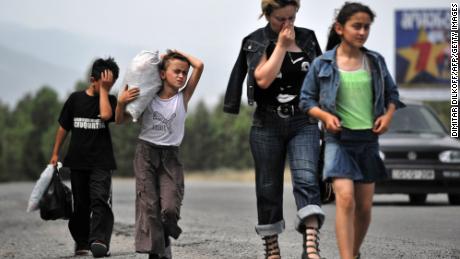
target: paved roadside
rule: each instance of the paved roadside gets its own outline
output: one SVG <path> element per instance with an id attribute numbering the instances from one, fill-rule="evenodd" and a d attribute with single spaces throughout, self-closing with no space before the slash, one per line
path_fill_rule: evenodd
<path id="1" fill-rule="evenodd" d="M 255 194 L 253 183 L 204 181 L 193 180 L 186 183 L 185 197 L 180 224 L 184 231 L 179 240 L 173 242 L 174 258 L 185 259 L 197 259 L 262 258 L 263 250 L 262 240 L 253 232 L 256 221 Z M 427 206 L 408 206 L 406 196 L 398 195 L 376 195 L 372 224 L 362 250 L 364 258 L 380 259 L 395 258 L 452 258 L 460 259 L 460 211 L 459 206 L 449 206 L 446 197 L 442 195 L 429 196 Z M 30 213 L 25 212 L 27 201 L 34 183 L 0 183 L 0 258 L 38 259 L 43 258 L 73 258 L 73 242 L 67 230 L 67 221 L 62 220 L 52 221 L 41 221 L 38 212 Z M 147 256 L 134 253 L 133 243 L 134 203 L 134 181 L 130 179 L 114 179 L 114 209 L 116 222 L 112 239 L 112 258 L 147 258 Z M 301 236 L 293 230 L 295 208 L 291 187 L 287 184 L 285 188 L 285 209 L 286 231 L 279 237 L 283 258 L 300 258 Z M 321 236 L 322 257 L 330 258 L 338 258 L 334 230 L 334 205 L 325 205 L 324 209 L 327 217 Z"/>

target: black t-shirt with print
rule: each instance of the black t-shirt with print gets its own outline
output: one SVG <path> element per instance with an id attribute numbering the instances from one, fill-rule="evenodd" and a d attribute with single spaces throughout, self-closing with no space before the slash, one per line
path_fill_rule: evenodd
<path id="1" fill-rule="evenodd" d="M 260 87 L 255 88 L 255 100 L 259 106 L 263 105 L 276 106 L 283 104 L 291 104 L 297 107 L 299 100 L 300 90 L 304 79 L 307 73 L 311 61 L 306 53 L 302 52 L 287 52 L 283 61 L 280 72 L 270 86 L 266 89 L 258 88 Z M 267 48 L 266 53 L 268 59 L 274 51 L 275 46 L 274 44 L 270 44 Z"/>
<path id="2" fill-rule="evenodd" d="M 62 110 L 58 121 L 62 128 L 71 133 L 71 137 L 67 154 L 64 160 L 64 166 L 75 169 L 88 169 L 92 168 L 109 169 L 116 169 L 116 165 L 114 157 L 112 143 L 109 128 L 109 122 L 113 122 L 117 100 L 115 96 L 109 94 L 109 100 L 113 113 L 112 119 L 104 122 L 100 118 L 99 99 L 99 95 L 90 96 L 84 91 L 79 91 L 71 94 L 65 103 Z"/>

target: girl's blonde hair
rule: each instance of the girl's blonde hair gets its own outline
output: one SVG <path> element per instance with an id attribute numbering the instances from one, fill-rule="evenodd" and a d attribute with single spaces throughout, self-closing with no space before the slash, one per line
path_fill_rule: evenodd
<path id="1" fill-rule="evenodd" d="M 297 10 L 300 8 L 300 0 L 262 0 L 261 3 L 262 14 L 259 17 L 259 19 L 264 16 L 270 16 L 274 9 L 282 8 L 286 6 L 291 5 L 295 6 Z"/>

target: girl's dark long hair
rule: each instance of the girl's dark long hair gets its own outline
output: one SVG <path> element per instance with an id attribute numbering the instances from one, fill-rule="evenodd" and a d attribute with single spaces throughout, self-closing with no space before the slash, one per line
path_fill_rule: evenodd
<path id="1" fill-rule="evenodd" d="M 326 47 L 326 51 L 332 49 L 341 42 L 341 38 L 335 30 L 335 24 L 338 23 L 344 26 L 347 21 L 356 13 L 361 12 L 367 13 L 370 17 L 372 22 L 374 21 L 375 15 L 373 11 L 367 6 L 360 3 L 354 2 L 346 2 L 342 7 L 338 13 L 336 18 L 330 29 L 329 33 L 328 40 Z"/>

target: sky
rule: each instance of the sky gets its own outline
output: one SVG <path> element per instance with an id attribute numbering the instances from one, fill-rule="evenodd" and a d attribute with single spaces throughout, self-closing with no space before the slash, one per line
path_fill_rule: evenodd
<path id="1" fill-rule="evenodd" d="M 0 1 L 0 22 L 12 23 L 36 29 L 56 29 L 137 48 L 163 51 L 168 48 L 180 49 L 202 59 L 205 64 L 205 70 L 194 99 L 203 99 L 210 103 L 214 103 L 220 95 L 224 94 L 228 78 L 239 51 L 243 37 L 258 28 L 265 26 L 267 20 L 258 18 L 260 14 L 260 0 L 199 0 L 194 1 L 180 0 L 157 1 L 153 0 L 135 0 L 131 1 L 111 0 L 80 0 L 76 1 L 54 0 L 13 0 L 15 1 Z M 440 0 L 367 0 L 361 2 L 370 6 L 377 15 L 372 27 L 366 46 L 381 53 L 386 59 L 391 73 L 393 74 L 395 50 L 394 27 L 394 13 L 396 9 L 427 8 L 449 8 L 452 1 Z M 345 1 L 331 0 L 301 0 L 301 6 L 294 25 L 314 30 L 322 49 L 324 49 L 328 30 L 333 20 L 334 10 L 342 5 Z M 126 64 L 121 64 L 122 77 Z"/>

